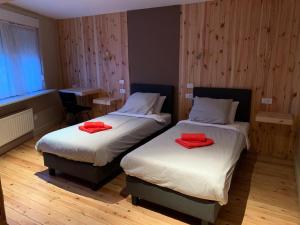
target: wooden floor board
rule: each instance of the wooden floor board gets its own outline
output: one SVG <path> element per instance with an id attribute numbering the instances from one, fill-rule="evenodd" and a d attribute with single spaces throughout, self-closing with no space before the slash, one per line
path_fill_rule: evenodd
<path id="1" fill-rule="evenodd" d="M 57 225 L 84 224 L 100 225 L 105 224 L 128 225 L 137 224 L 141 225 L 162 224 L 200 224 L 199 220 L 143 201 L 142 206 L 132 206 L 130 197 L 124 188 L 125 184 L 125 175 L 121 174 L 99 190 L 95 192 L 77 182 L 64 176 L 49 177 L 46 169 L 43 165 L 42 156 L 34 150 L 35 140 L 31 140 L 0 157 L 0 174 L 2 182 L 8 223 L 14 225 L 53 224 Z M 229 203 L 221 209 L 219 217 L 216 223 L 218 225 L 293 225 L 300 224 L 300 217 L 293 163 L 292 161 L 272 158 L 265 156 L 258 156 L 253 153 L 242 154 L 241 159 L 232 182 L 232 186 L 229 195 Z"/>

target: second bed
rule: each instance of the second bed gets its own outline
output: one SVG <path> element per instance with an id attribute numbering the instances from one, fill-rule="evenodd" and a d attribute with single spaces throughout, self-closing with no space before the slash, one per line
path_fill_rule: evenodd
<path id="1" fill-rule="evenodd" d="M 228 200 L 228 193 L 230 186 L 233 173 L 238 160 L 243 149 L 249 148 L 248 132 L 249 128 L 251 99 L 251 91 L 247 90 L 233 89 L 207 88 L 194 88 L 194 96 L 224 99 L 232 99 L 239 102 L 235 119 L 240 122 L 223 125 L 208 123 L 202 123 L 189 120 L 181 121 L 175 126 L 159 136 L 127 155 L 122 159 L 121 164 L 127 176 L 127 190 L 132 196 L 132 200 L 133 204 L 137 204 L 139 199 L 147 200 L 201 219 L 204 225 L 209 222 L 214 223 L 217 217 L 220 206 L 227 204 Z M 200 133 L 204 133 L 215 141 L 213 145 L 205 147 L 192 149 L 186 149 L 174 142 L 182 133 Z"/>

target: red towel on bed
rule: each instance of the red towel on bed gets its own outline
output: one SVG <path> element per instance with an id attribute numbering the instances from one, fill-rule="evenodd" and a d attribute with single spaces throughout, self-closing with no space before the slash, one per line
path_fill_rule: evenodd
<path id="1" fill-rule="evenodd" d="M 91 128 L 87 128 L 83 126 L 79 126 L 79 128 L 80 130 L 91 134 L 102 131 L 110 129 L 112 129 L 112 126 L 106 125 L 103 126 L 105 127 Z"/>
<path id="2" fill-rule="evenodd" d="M 84 122 L 84 125 L 82 125 L 86 128 L 103 128 L 104 127 L 104 123 L 99 121 L 95 122 Z"/>
<path id="3" fill-rule="evenodd" d="M 175 142 L 186 148 L 190 149 L 193 148 L 208 146 L 214 144 L 214 141 L 212 139 L 208 138 L 206 138 L 206 141 L 185 141 L 180 138 L 179 138 L 175 140 Z"/>
<path id="4" fill-rule="evenodd" d="M 84 126 L 79 126 L 79 128 L 80 130 L 91 134 L 102 131 L 110 129 L 112 129 L 112 126 L 104 124 L 104 126 L 103 127 L 91 128 L 87 128 Z"/>
<path id="5" fill-rule="evenodd" d="M 184 133 L 182 134 L 181 135 L 181 139 L 184 141 L 206 141 L 206 135 L 202 133 Z"/>

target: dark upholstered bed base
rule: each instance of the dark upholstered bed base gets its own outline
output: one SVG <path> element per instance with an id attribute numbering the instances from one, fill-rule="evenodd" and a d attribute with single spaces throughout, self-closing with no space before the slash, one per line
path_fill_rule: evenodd
<path id="1" fill-rule="evenodd" d="M 100 167 L 94 166 L 89 163 L 80 162 L 67 159 L 51 154 L 47 153 L 43 153 L 44 161 L 44 165 L 48 167 L 50 176 L 54 176 L 56 170 L 60 172 L 64 173 L 83 180 L 89 182 L 92 190 L 97 190 L 112 178 L 118 175 L 122 170 L 120 166 L 120 161 L 126 154 L 144 144 L 160 134 L 164 132 L 173 125 L 170 125 L 155 133 L 149 137 L 143 140 L 126 151 L 120 155 L 107 165 Z"/>
<path id="2" fill-rule="evenodd" d="M 89 182 L 91 190 L 97 190 L 103 185 L 111 178 L 118 175 L 122 171 L 119 165 L 123 155 L 116 158 L 110 163 L 104 166 L 100 167 L 93 166 L 92 164 L 79 162 L 70 160 L 51 154 L 47 153 L 43 153 L 45 166 L 47 166 L 49 170 L 49 175 L 54 176 L 56 175 L 56 170 L 61 172 L 83 180 Z"/>
<path id="3" fill-rule="evenodd" d="M 191 197 L 171 190 L 166 188 L 160 187 L 156 185 L 149 183 L 135 177 L 127 176 L 126 180 L 127 190 L 132 197 L 132 204 L 137 205 L 139 200 L 142 199 L 183 213 L 197 218 L 202 220 L 202 224 L 213 223 L 216 221 L 220 206 L 217 202 L 204 200 Z"/>

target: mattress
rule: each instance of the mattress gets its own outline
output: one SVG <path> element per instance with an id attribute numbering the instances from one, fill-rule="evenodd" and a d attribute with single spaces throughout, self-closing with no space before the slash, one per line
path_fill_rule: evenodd
<path id="1" fill-rule="evenodd" d="M 183 194 L 201 199 L 216 201 L 223 205 L 227 203 L 228 199 L 228 193 L 234 169 L 242 151 L 247 145 L 247 134 L 249 127 L 249 123 L 238 123 L 234 125 L 220 125 L 204 124 L 188 121 L 183 121 L 159 136 L 128 154 L 121 160 L 121 165 L 127 175 L 133 176 L 153 184 L 170 189 Z M 180 137 L 181 133 L 187 133 L 189 132 L 202 132 L 215 141 L 215 144 L 210 146 L 192 149 L 187 149 L 175 143 L 175 139 Z"/>
<path id="2" fill-rule="evenodd" d="M 44 152 L 56 155 L 68 159 L 76 161 L 90 163 L 96 166 L 103 166 L 110 162 L 119 155 L 142 140 L 167 126 L 171 121 L 171 114 L 148 115 L 144 116 L 131 114 L 112 113 L 101 117 L 96 118 L 90 121 L 101 121 L 112 126 L 113 129 L 91 134 L 81 131 L 77 128 L 83 124 L 79 124 L 55 131 L 47 134 L 38 141 L 35 148 L 40 152 Z"/>

